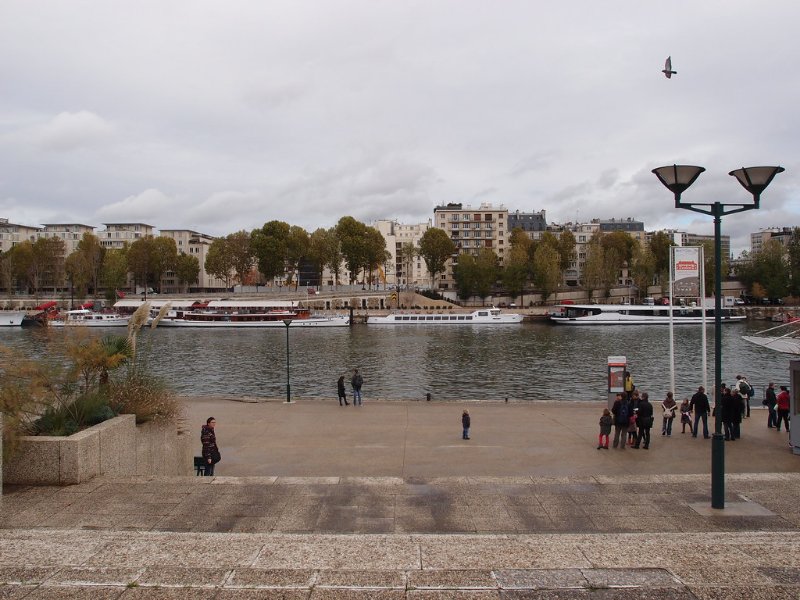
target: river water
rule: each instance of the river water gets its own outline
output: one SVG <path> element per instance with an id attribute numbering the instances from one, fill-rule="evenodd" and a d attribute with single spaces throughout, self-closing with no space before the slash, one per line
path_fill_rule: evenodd
<path id="1" fill-rule="evenodd" d="M 609 355 L 625 355 L 638 388 L 651 393 L 651 399 L 662 400 L 670 383 L 669 334 L 667 326 L 623 326 L 563 327 L 541 322 L 507 326 L 439 326 L 383 327 L 356 325 L 351 328 L 289 329 L 291 397 L 336 397 L 336 379 L 343 373 L 348 383 L 354 366 L 364 373 L 364 398 L 423 399 L 428 392 L 433 399 L 508 400 L 604 400 L 606 364 Z M 284 328 L 215 330 L 182 328 L 141 330 L 138 349 L 152 371 L 166 378 L 178 393 L 185 395 L 236 395 L 284 398 L 286 393 L 286 332 Z M 767 381 L 788 385 L 789 356 L 746 343 L 739 337 L 771 326 L 765 320 L 723 325 L 723 381 L 732 382 L 737 373 L 745 373 L 761 398 Z M 675 328 L 676 398 L 688 396 L 702 383 L 700 326 L 683 325 Z M 1 328 L 0 344 L 32 357 L 56 358 L 63 353 L 65 330 Z M 713 325 L 708 325 L 708 382 L 713 381 Z M 85 330 L 92 335 L 125 334 L 125 329 Z"/>

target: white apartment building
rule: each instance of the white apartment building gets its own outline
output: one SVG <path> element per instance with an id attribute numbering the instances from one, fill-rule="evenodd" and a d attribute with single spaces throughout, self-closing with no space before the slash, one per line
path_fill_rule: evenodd
<path id="1" fill-rule="evenodd" d="M 197 258 L 200 269 L 197 282 L 189 286 L 191 290 L 206 291 L 225 290 L 225 281 L 209 275 L 205 272 L 205 263 L 208 251 L 215 238 L 209 235 L 190 230 L 168 229 L 161 229 L 160 236 L 174 239 L 179 254 L 187 254 Z M 180 293 L 185 291 L 184 285 L 179 283 L 174 273 L 170 272 L 162 276 L 162 293 Z"/>
<path id="2" fill-rule="evenodd" d="M 468 253 L 476 256 L 483 247 L 492 250 L 498 257 L 500 266 L 502 266 L 509 246 L 508 235 L 508 210 L 503 206 L 496 207 L 486 202 L 476 208 L 458 203 L 449 204 L 435 207 L 433 226 L 444 230 L 456 246 L 458 255 Z M 434 287 L 440 290 L 455 290 L 453 274 L 454 259 L 449 259 L 445 267 L 445 273 L 439 275 L 440 279 Z"/>
<path id="3" fill-rule="evenodd" d="M 794 227 L 775 227 L 773 228 L 762 229 L 757 232 L 750 234 L 751 255 L 758 254 L 763 248 L 764 244 L 771 239 L 775 239 L 781 242 L 784 247 L 788 247 L 793 231 Z"/>
<path id="4" fill-rule="evenodd" d="M 142 223 L 104 223 L 106 229 L 96 233 L 103 247 L 113 249 L 121 249 L 126 243 L 130 244 L 149 235 L 154 235 L 154 226 Z"/>
<path id="5" fill-rule="evenodd" d="M 39 233 L 41 228 L 12 223 L 9 222 L 7 218 L 0 218 L 0 251 L 6 252 L 21 242 L 26 241 L 35 242 Z"/>
<path id="6" fill-rule="evenodd" d="M 421 256 L 415 256 L 411 263 L 402 259 L 402 247 L 409 242 L 419 249 L 419 241 L 427 230 L 432 226 L 431 222 L 407 225 L 391 220 L 379 220 L 373 225 L 382 235 L 386 241 L 386 249 L 391 256 L 387 264 L 385 275 L 385 284 L 403 287 L 418 287 L 430 284 L 430 274 Z"/>
<path id="7" fill-rule="evenodd" d="M 85 233 L 94 233 L 95 227 L 82 224 L 44 224 L 38 235 L 39 238 L 52 238 L 54 237 L 62 239 L 65 245 L 65 255 L 67 256 L 77 250 L 78 245 Z"/>

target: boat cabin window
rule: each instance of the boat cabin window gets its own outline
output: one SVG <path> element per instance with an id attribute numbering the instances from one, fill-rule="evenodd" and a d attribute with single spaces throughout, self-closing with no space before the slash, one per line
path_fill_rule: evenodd
<path id="1" fill-rule="evenodd" d="M 478 316 L 483 317 L 485 317 L 489 315 L 489 313 L 485 311 L 480 311 L 479 313 L 478 311 Z"/>

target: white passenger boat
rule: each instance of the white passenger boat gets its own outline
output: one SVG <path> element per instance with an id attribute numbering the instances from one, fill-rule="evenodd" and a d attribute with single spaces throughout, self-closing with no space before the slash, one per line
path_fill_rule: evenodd
<path id="1" fill-rule="evenodd" d="M 775 351 L 789 354 L 800 355 L 800 320 L 793 320 L 789 322 L 757 333 L 751 336 L 742 336 L 742 339 L 749 342 Z"/>
<path id="2" fill-rule="evenodd" d="M 130 317 L 116 313 L 110 313 L 94 312 L 88 309 L 75 309 L 67 312 L 48 321 L 49 326 L 56 327 L 76 326 L 95 327 L 127 327 Z"/>
<path id="3" fill-rule="evenodd" d="M 554 323 L 561 325 L 643 325 L 658 324 L 669 325 L 671 311 L 673 324 L 700 324 L 703 320 L 702 310 L 700 306 L 640 305 L 612 304 L 605 305 L 595 304 L 582 305 L 576 304 L 558 305 L 550 315 L 550 320 Z M 733 322 L 745 320 L 746 316 L 735 314 L 733 310 L 728 308 L 722 308 L 722 322 Z M 714 321 L 714 308 L 706 307 L 706 323 L 711 325 Z"/>
<path id="4" fill-rule="evenodd" d="M 0 311 L 0 327 L 16 327 L 21 326 L 23 320 L 26 316 L 26 311 Z"/>
<path id="5" fill-rule="evenodd" d="M 340 327 L 350 325 L 349 316 L 316 316 L 311 313 L 310 309 L 298 306 L 295 302 L 285 302 L 246 300 L 216 300 L 208 302 L 195 302 L 187 307 L 169 308 L 158 322 L 157 327 L 231 328 L 248 328 L 285 327 L 288 319 L 291 327 Z M 151 311 L 154 317 L 159 313 L 154 305 Z"/>
<path id="6" fill-rule="evenodd" d="M 434 314 L 405 312 L 392 313 L 386 316 L 370 316 L 367 320 L 367 325 L 492 325 L 521 323 L 523 319 L 522 314 L 510 313 L 502 313 L 500 309 L 492 307 L 493 308 L 482 309 L 466 314 L 451 313 L 443 314 Z"/>

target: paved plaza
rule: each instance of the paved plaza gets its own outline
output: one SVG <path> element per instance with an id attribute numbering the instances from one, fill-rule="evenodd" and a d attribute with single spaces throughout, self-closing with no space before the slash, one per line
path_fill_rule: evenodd
<path id="1" fill-rule="evenodd" d="M 742 439 L 726 445 L 726 509 L 710 510 L 710 441 L 674 433 L 669 439 L 656 431 L 650 450 L 595 450 L 601 404 L 381 402 L 341 408 L 333 401 L 243 403 L 218 399 L 193 399 L 186 417 L 194 431 L 211 414 L 218 419 L 218 438 L 223 455 L 216 477 L 148 478 L 117 480 L 102 478 L 70 487 L 5 487 L 0 524 L 0 598 L 304 598 L 510 598 L 800 598 L 800 458 L 789 453 L 785 434 L 766 429 L 763 410 L 745 420 Z M 472 440 L 461 440 L 460 414 L 466 407 L 473 416 Z"/>

